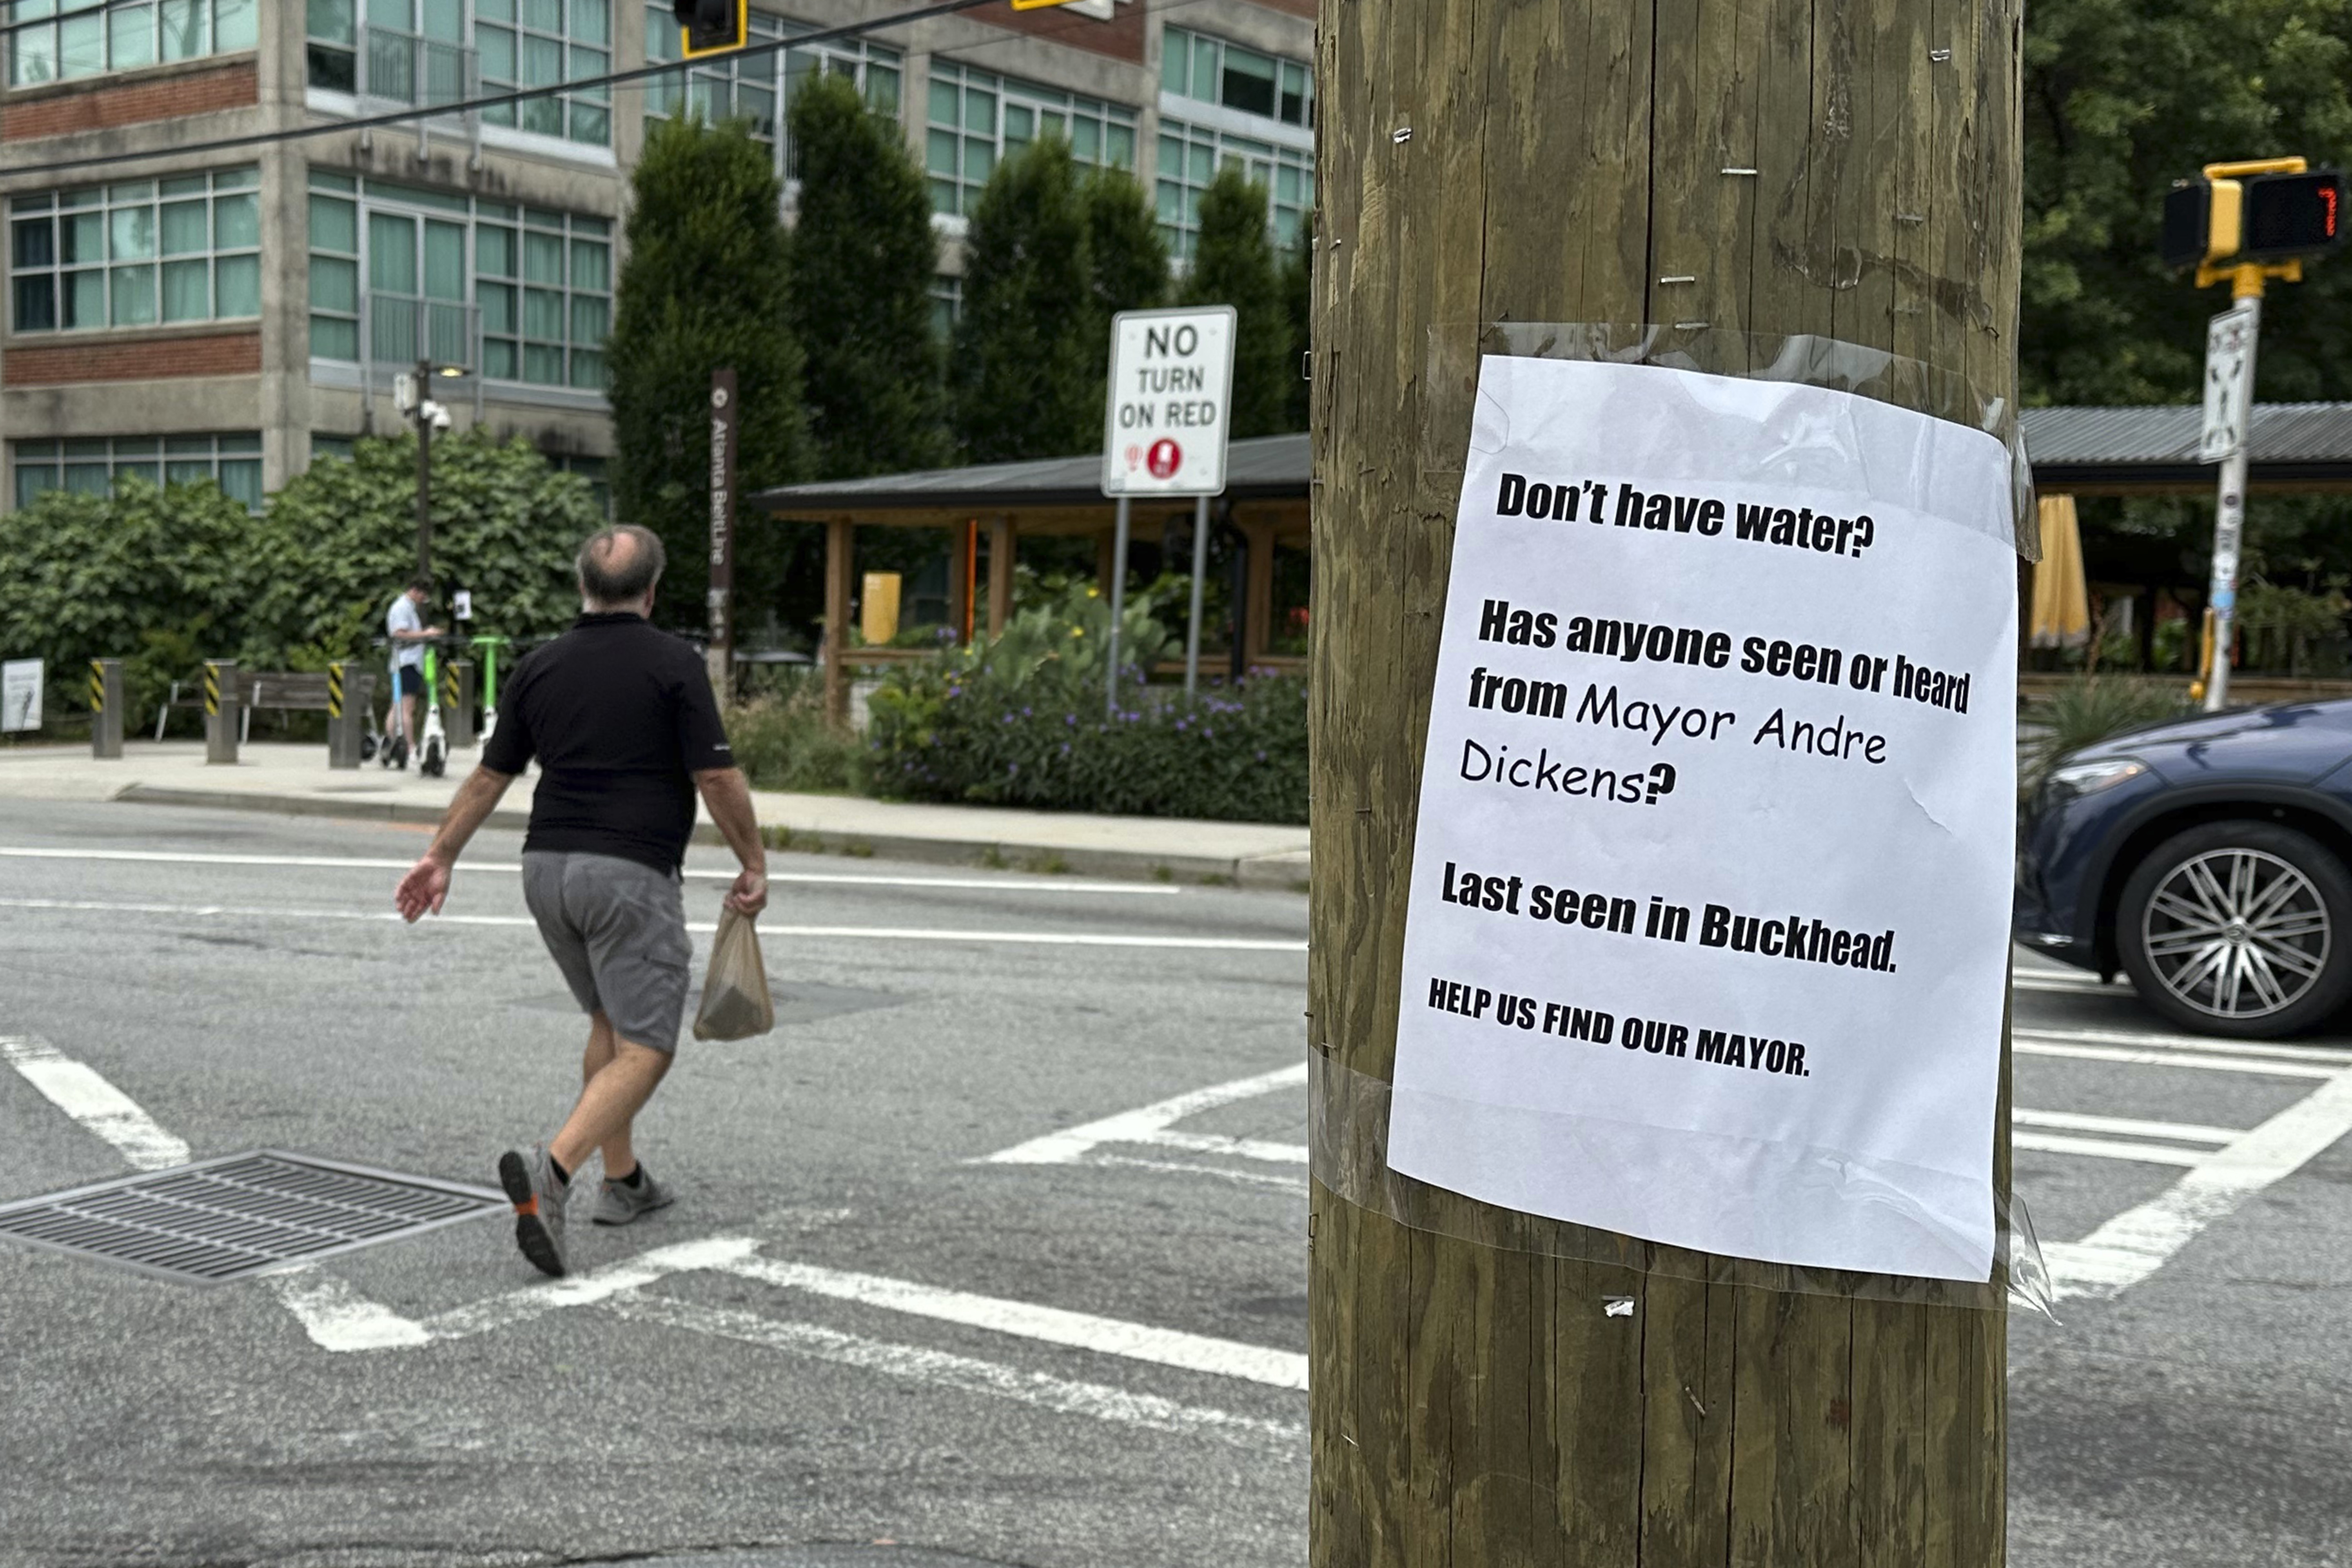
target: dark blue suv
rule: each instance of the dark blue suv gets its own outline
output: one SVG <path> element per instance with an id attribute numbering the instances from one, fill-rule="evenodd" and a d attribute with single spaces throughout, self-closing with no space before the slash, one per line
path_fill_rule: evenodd
<path id="1" fill-rule="evenodd" d="M 2144 1000 L 2182 1027 L 2246 1038 L 2284 1036 L 2325 1023 L 2352 994 L 2352 700 L 2275 704 L 2172 721 L 2114 737 L 2061 758 L 2031 804 L 2018 863 L 2015 928 L 2026 946 L 2108 977 L 2127 973 Z"/>

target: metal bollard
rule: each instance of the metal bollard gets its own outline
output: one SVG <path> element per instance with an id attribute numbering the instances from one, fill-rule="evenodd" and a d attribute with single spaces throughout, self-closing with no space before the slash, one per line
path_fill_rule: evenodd
<path id="1" fill-rule="evenodd" d="M 474 715 L 475 688 L 475 668 L 471 661 L 451 660 L 444 665 L 442 700 L 444 726 L 450 749 L 469 748 L 476 744 Z"/>
<path id="2" fill-rule="evenodd" d="M 330 760 L 330 769 L 347 770 L 359 768 L 367 710 L 363 690 L 351 690 L 347 664 L 340 661 L 330 664 L 327 670 Z"/>
<path id="3" fill-rule="evenodd" d="M 207 764 L 235 765 L 238 760 L 239 720 L 239 694 L 236 660 L 207 660 L 204 668 L 204 682 Z"/>
<path id="4" fill-rule="evenodd" d="M 89 694 L 92 717 L 92 754 L 95 759 L 120 759 L 123 754 L 123 699 L 121 661 L 118 659 L 92 659 L 89 666 Z"/>

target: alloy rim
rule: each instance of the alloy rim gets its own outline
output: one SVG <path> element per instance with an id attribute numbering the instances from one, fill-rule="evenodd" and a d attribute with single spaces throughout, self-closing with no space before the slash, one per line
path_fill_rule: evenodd
<path id="1" fill-rule="evenodd" d="M 2315 885 L 2297 868 L 2274 855 L 2247 848 L 2224 848 L 2196 855 L 2175 867 L 2159 884 L 2143 916 L 2141 937 L 2152 970 L 2173 998 L 2209 1016 L 2237 1020 L 2262 1018 L 2291 1006 L 2311 990 L 2325 972 L 2333 940 L 2329 914 Z"/>

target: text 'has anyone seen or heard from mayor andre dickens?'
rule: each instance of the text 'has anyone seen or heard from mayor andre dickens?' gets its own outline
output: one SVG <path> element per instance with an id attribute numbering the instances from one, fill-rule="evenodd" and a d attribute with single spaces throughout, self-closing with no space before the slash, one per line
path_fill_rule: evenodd
<path id="1" fill-rule="evenodd" d="M 1391 1141 L 1395 1169 L 1476 1197 L 1673 1244 L 1801 1262 L 1965 1274 L 1989 1240 L 1968 1183 L 1989 1173 L 2013 821 L 2015 555 L 2007 540 L 2007 455 L 1991 437 L 1837 391 L 1621 364 L 1489 358 L 1464 477 L 1429 719 L 1408 917 Z M 1902 1210 L 1937 1215 L 1933 1246 L 1859 1212 L 1730 1236 L 1722 1213 L 1625 1193 L 1627 1162 L 1718 1173 L 1760 1198 L 1781 1168 L 1790 1205 L 1814 1204 L 1823 1151 Z"/>

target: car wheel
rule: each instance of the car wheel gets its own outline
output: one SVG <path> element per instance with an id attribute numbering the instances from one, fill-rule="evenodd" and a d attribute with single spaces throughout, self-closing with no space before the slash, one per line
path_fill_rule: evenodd
<path id="1" fill-rule="evenodd" d="M 2311 1028 L 2333 1014 L 2352 992 L 2352 878 L 2337 857 L 2305 833 L 2271 824 L 2231 820 L 2191 828 L 2163 843 L 2134 869 L 2124 889 L 2116 914 L 2116 949 L 2142 999 L 2174 1023 L 2198 1032 L 2253 1038 L 2274 1037 Z"/>

